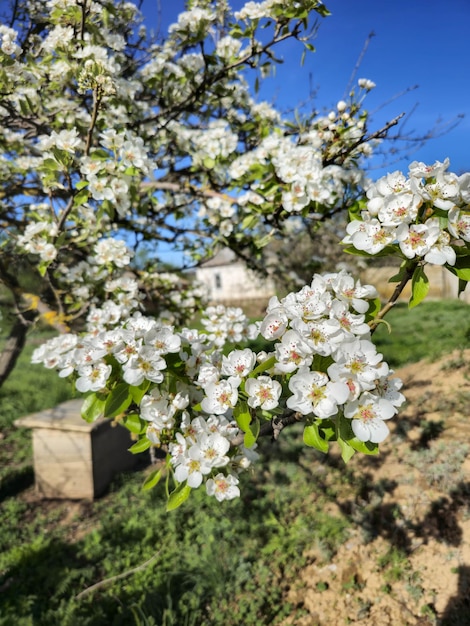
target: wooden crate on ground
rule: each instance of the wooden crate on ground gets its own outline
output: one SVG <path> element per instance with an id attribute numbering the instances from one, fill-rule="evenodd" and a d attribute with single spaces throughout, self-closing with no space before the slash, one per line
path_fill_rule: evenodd
<path id="1" fill-rule="evenodd" d="M 101 418 L 93 423 L 88 423 L 82 419 L 80 412 L 83 400 L 79 399 L 63 403 L 54 408 L 23 417 L 15 421 L 15 426 L 32 428 L 35 483 L 37 492 L 44 498 L 93 499 L 103 493 L 116 473 L 132 469 L 136 464 L 137 458 L 127 450 L 132 444 L 129 432 L 122 426 L 113 424 L 110 420 Z"/>

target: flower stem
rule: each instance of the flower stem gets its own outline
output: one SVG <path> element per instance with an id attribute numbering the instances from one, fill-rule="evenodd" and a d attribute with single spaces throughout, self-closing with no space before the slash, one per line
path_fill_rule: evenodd
<path id="1" fill-rule="evenodd" d="M 254 377 L 263 372 L 271 368 L 275 365 L 276 361 L 276 360 L 275 356 L 272 356 L 267 359 L 261 363 L 251 372 L 249 376 L 250 378 Z"/>
<path id="2" fill-rule="evenodd" d="M 396 287 L 392 295 L 384 307 L 379 312 L 373 320 L 369 323 L 372 335 L 374 333 L 380 322 L 391 309 L 393 307 L 403 291 L 405 287 L 412 278 L 415 270 L 418 265 L 418 260 L 406 265 L 404 274 L 401 280 Z"/>

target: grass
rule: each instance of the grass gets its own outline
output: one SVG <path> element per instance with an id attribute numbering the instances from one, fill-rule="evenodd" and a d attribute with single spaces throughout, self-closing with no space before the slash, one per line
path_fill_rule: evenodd
<path id="1" fill-rule="evenodd" d="M 393 367 L 399 367 L 407 363 L 415 362 L 427 358 L 433 360 L 456 349 L 470 347 L 470 320 L 468 304 L 457 300 L 426 301 L 413 309 L 409 310 L 406 304 L 397 304 L 386 317 L 392 328 L 392 333 L 388 332 L 385 324 L 380 324 L 374 336 L 374 341 L 388 363 Z"/>
<path id="2" fill-rule="evenodd" d="M 122 474 L 112 484 L 110 492 L 101 500 L 78 506 L 76 514 L 70 520 L 70 503 L 42 503 L 10 497 L 4 500 L 1 511 L 3 532 L 0 541 L 0 587 L 2 591 L 0 624 L 75 625 L 152 623 L 159 624 L 276 624 L 295 610 L 281 600 L 287 581 L 293 581 L 305 562 L 304 551 L 312 545 L 323 543 L 330 553 L 344 540 L 348 522 L 341 517 L 332 518 L 322 513 L 325 500 L 320 483 L 312 481 L 312 451 L 292 453 L 297 447 L 291 434 L 283 443 L 279 455 L 266 454 L 264 475 L 257 481 L 245 485 L 243 498 L 222 507 L 201 492 L 194 492 L 186 505 L 172 514 L 164 513 L 164 494 L 158 488 L 150 493 L 141 493 L 142 473 Z M 157 554 L 153 565 L 78 599 L 74 599 L 82 590 L 99 581 L 126 572 L 147 560 Z"/>
<path id="3" fill-rule="evenodd" d="M 71 397 L 70 387 L 52 372 L 28 363 L 33 346 L 31 342 L 0 394 L 0 525 L 0 626 L 100 626 L 107 623 L 113 626 L 226 626 L 279 624 L 289 616 L 293 624 L 303 609 L 285 603 L 285 590 L 297 584 L 300 570 L 313 559 L 327 564 L 354 525 L 353 513 L 336 509 L 333 516 L 328 505 L 344 497 L 345 489 L 360 491 L 361 481 L 333 457 L 325 457 L 302 445 L 298 426 L 284 432 L 277 443 L 261 442 L 261 472 L 244 478 L 241 499 L 221 505 L 196 490 L 185 505 L 171 514 L 164 513 L 163 486 L 146 493 L 139 489 L 149 468 L 117 477 L 104 497 L 93 502 L 41 501 L 34 498 L 30 432 L 13 427 L 14 420 L 21 415 L 55 405 Z M 449 351 L 462 346 L 468 330 L 467 306 L 459 302 L 432 302 L 409 313 L 400 305 L 389 315 L 394 331 L 390 337 L 383 328 L 377 332 L 381 350 L 394 366 L 422 357 L 435 357 L 439 351 Z M 388 584 L 409 575 L 402 553 L 390 551 L 379 565 Z M 108 582 L 78 598 L 84 589 L 111 578 Z M 436 460 L 425 458 L 427 469 Z M 154 556 L 149 565 L 135 570 Z M 32 338 L 37 343 L 44 335 Z"/>
<path id="4" fill-rule="evenodd" d="M 407 555 L 401 550 L 395 547 L 391 547 L 387 552 L 378 559 L 378 564 L 379 568 L 384 569 L 384 579 L 388 584 L 402 579 L 409 568 L 409 563 Z"/>
<path id="5" fill-rule="evenodd" d="M 470 450 L 470 446 L 464 443 L 460 443 L 439 441 L 432 441 L 428 447 L 420 450 L 411 452 L 405 461 L 420 471 L 420 474 L 426 481 L 431 486 L 438 488 L 441 492 L 448 493 L 452 491 L 456 485 L 465 480 L 465 473 L 462 469 L 462 464 L 468 456 Z"/>

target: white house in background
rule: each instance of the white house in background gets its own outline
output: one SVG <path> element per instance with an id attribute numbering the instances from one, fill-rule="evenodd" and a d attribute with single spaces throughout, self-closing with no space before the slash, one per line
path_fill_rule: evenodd
<path id="1" fill-rule="evenodd" d="M 226 306 L 240 306 L 247 312 L 253 313 L 262 312 L 269 300 L 276 292 L 274 281 L 270 278 L 261 277 L 256 273 L 248 268 L 244 261 L 240 259 L 229 248 L 223 248 L 210 259 L 202 263 L 196 271 L 196 279 L 204 284 L 208 289 L 211 304 L 222 304 Z"/>

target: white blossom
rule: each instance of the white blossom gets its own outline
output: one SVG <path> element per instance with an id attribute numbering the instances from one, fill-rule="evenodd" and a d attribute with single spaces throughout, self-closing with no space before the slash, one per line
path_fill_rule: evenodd
<path id="1" fill-rule="evenodd" d="M 226 476 L 220 472 L 213 478 L 207 480 L 206 485 L 206 491 L 209 496 L 214 496 L 220 502 L 226 500 L 230 500 L 240 496 L 240 491 L 238 486 L 239 480 L 231 474 Z"/>
<path id="2" fill-rule="evenodd" d="M 349 398 L 349 389 L 346 383 L 342 382 L 331 382 L 325 373 L 316 371 L 310 371 L 307 367 L 302 367 L 292 377 L 289 382 L 289 388 L 294 394 L 288 398 L 286 403 L 289 408 L 299 412 L 303 415 L 307 415 L 312 414 L 322 419 L 330 417 L 336 414 L 338 409 L 338 405 L 343 403 Z"/>
<path id="3" fill-rule="evenodd" d="M 374 394 L 365 391 L 358 399 L 346 404 L 344 410 L 345 417 L 352 420 L 351 425 L 354 433 L 359 440 L 365 442 L 380 443 L 389 435 L 389 429 L 387 425 L 384 421 L 390 419 L 396 412 L 396 408 L 387 399 L 375 396 Z"/>
<path id="4" fill-rule="evenodd" d="M 268 376 L 260 376 L 257 378 L 251 378 L 246 381 L 245 386 L 245 390 L 249 397 L 247 402 L 250 407 L 255 408 L 259 407 L 263 410 L 272 410 L 278 406 L 280 397 L 282 392 L 282 385 L 276 380 L 274 380 Z"/>

